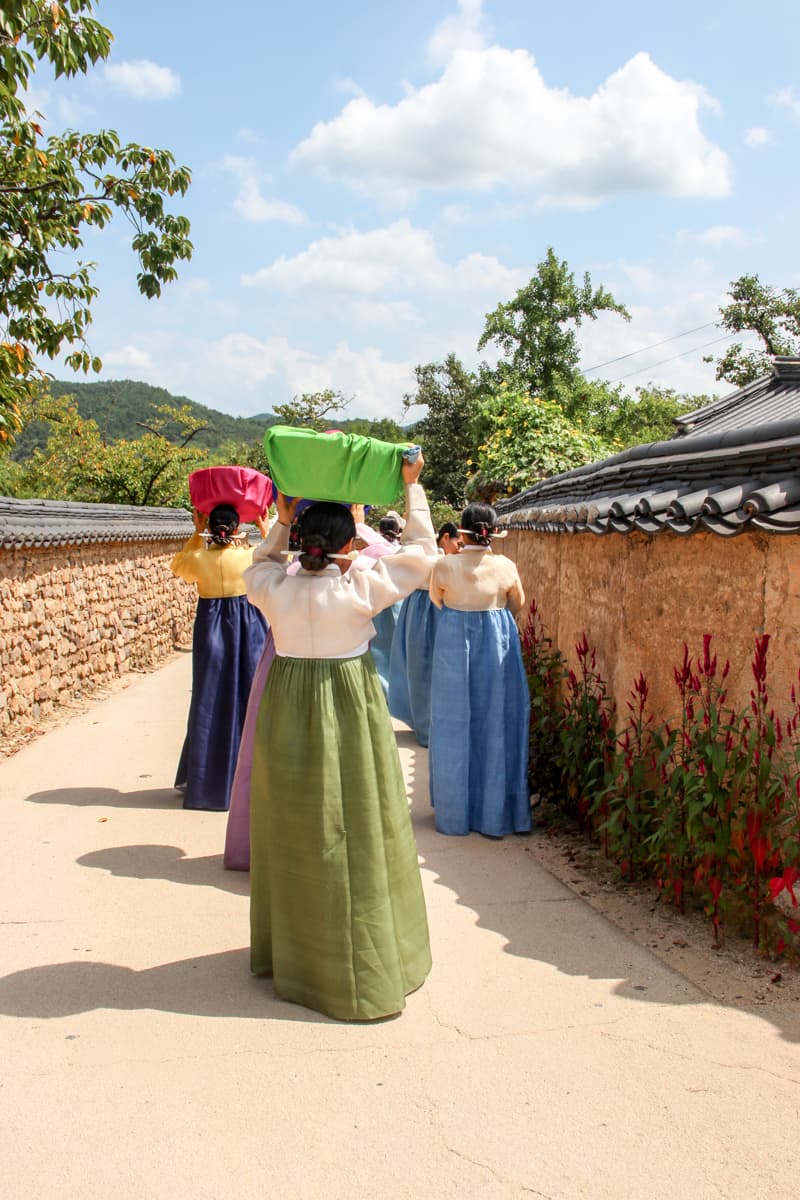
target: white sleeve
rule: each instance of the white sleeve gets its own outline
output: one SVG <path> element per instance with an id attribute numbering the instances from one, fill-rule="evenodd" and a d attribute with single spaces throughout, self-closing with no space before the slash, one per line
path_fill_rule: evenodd
<path id="1" fill-rule="evenodd" d="M 289 527 L 276 522 L 270 530 L 267 537 L 254 551 L 252 565 L 242 573 L 248 599 L 269 618 L 269 595 L 286 579 L 287 563 L 285 557 L 281 554 L 281 550 L 288 548 L 289 534 Z"/>
<path id="2" fill-rule="evenodd" d="M 409 595 L 418 588 L 427 588 L 432 568 L 438 557 L 435 534 L 431 521 L 427 498 L 421 484 L 411 484 L 406 487 L 406 508 L 408 515 L 401 539 L 401 546 L 397 553 L 381 558 L 370 571 L 358 571 L 352 578 L 352 585 L 373 616 Z"/>

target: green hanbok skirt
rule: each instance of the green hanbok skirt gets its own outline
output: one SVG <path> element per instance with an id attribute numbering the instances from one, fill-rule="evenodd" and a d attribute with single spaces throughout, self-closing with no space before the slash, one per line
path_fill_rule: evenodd
<path id="1" fill-rule="evenodd" d="M 251 968 L 254 974 L 272 976 L 277 995 L 343 1020 L 376 1019 L 401 1011 L 406 995 L 421 985 L 431 967 L 427 919 L 405 788 L 392 726 L 370 652 L 352 659 L 274 659 L 257 720 L 251 791 Z"/>

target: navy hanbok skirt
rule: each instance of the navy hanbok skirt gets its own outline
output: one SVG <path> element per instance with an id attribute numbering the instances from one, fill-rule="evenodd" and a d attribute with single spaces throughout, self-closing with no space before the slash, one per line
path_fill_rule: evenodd
<path id="1" fill-rule="evenodd" d="M 175 786 L 184 791 L 184 808 L 218 811 L 227 810 L 252 681 L 266 638 L 267 624 L 262 614 L 243 596 L 199 600 L 193 632 L 193 659 L 192 692 L 186 737 L 177 770 Z"/>
<path id="2" fill-rule="evenodd" d="M 527 778 L 530 700 L 517 627 L 508 609 L 468 612 L 442 608 L 438 616 L 431 685 L 431 721 L 429 751 L 430 795 L 435 811 L 435 826 L 441 833 L 462 835 L 474 830 L 497 838 L 513 832 L 527 832 L 532 827 Z"/>
<path id="3" fill-rule="evenodd" d="M 427 747 L 429 740 L 431 683 L 436 624 L 439 611 L 431 600 L 427 589 L 418 589 L 403 601 L 397 621 L 390 656 L 389 687 L 388 703 L 391 715 L 412 727 L 417 741 L 422 747 Z"/>

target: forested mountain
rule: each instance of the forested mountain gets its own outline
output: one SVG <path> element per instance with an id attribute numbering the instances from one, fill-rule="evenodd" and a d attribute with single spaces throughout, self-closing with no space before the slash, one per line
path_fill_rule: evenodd
<path id="1" fill-rule="evenodd" d="M 81 417 L 95 421 L 104 437 L 111 441 L 137 439 L 146 431 L 141 427 L 153 414 L 155 406 L 165 404 L 176 406 L 188 405 L 193 415 L 208 425 L 192 439 L 195 446 L 216 449 L 225 441 L 259 442 L 266 428 L 277 420 L 271 413 L 250 417 L 235 417 L 142 382 L 127 380 L 84 383 L 53 380 L 48 388 L 54 397 L 73 396 Z M 17 462 L 29 458 L 35 448 L 44 448 L 51 429 L 44 422 L 33 422 L 20 433 L 12 456 Z"/>

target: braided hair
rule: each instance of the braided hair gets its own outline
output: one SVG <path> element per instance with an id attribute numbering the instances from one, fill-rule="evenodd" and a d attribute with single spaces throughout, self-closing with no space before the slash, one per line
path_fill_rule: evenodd
<path id="1" fill-rule="evenodd" d="M 300 564 L 303 569 L 309 571 L 321 571 L 330 564 L 332 555 L 337 554 L 355 535 L 355 523 L 350 509 L 334 502 L 316 502 L 303 511 L 297 521 L 297 537 L 300 544 Z"/>
<path id="2" fill-rule="evenodd" d="M 220 504 L 215 507 L 209 515 L 208 524 L 208 530 L 212 543 L 218 546 L 227 546 L 231 543 L 240 523 L 239 513 L 232 505 Z"/>
<path id="3" fill-rule="evenodd" d="M 475 502 L 468 505 L 464 510 L 461 516 L 461 528 L 467 532 L 476 544 L 490 547 L 492 534 L 496 531 L 497 517 L 495 509 L 490 505 L 479 502 Z"/>

